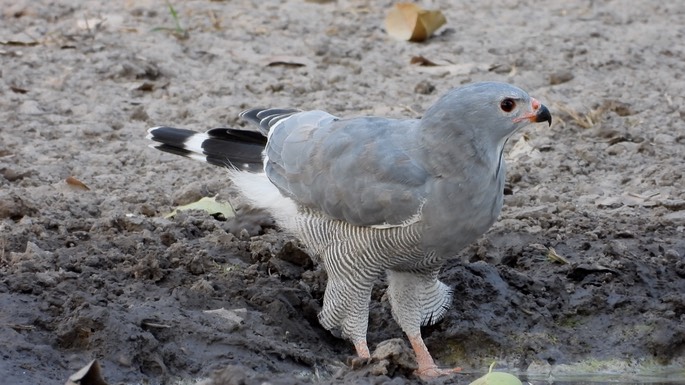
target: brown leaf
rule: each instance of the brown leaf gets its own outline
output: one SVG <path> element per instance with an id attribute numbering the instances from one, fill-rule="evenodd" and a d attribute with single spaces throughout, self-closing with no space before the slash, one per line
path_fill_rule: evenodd
<path id="1" fill-rule="evenodd" d="M 413 56 L 410 61 L 410 64 L 414 65 L 425 66 L 436 66 L 440 65 L 428 59 L 423 56 L 419 55 L 420 56 Z"/>
<path id="2" fill-rule="evenodd" d="M 301 57 L 294 56 L 280 55 L 275 56 L 266 57 L 265 62 L 266 62 L 265 66 L 277 66 L 296 67 L 311 66 L 313 63 L 309 60 L 305 58 Z"/>
<path id="3" fill-rule="evenodd" d="M 424 41 L 434 33 L 439 28 L 446 23 L 446 19 L 440 10 L 425 10 L 413 3 L 398 3 L 388 14 L 385 20 L 385 28 L 387 33 L 396 39 L 417 42 Z"/>
<path id="4" fill-rule="evenodd" d="M 10 88 L 13 92 L 17 93 L 24 94 L 29 92 L 28 89 L 20 88 L 22 87 L 12 86 L 11 84 Z"/>
<path id="5" fill-rule="evenodd" d="M 65 182 L 69 185 L 77 189 L 86 190 L 86 191 L 90 190 L 90 188 L 84 184 L 84 183 L 72 176 L 70 176 L 66 178 Z"/>
<path id="6" fill-rule="evenodd" d="M 141 91 L 148 91 L 146 92 L 152 91 L 154 90 L 155 84 L 150 82 L 143 82 L 143 83 L 139 85 L 134 89 Z"/>
<path id="7" fill-rule="evenodd" d="M 436 76 L 455 75 L 466 75 L 479 72 L 483 72 L 487 70 L 487 64 L 481 63 L 472 63 L 442 64 L 434 60 L 435 66 L 424 66 L 418 65 L 412 68 L 418 72 L 436 75 Z"/>

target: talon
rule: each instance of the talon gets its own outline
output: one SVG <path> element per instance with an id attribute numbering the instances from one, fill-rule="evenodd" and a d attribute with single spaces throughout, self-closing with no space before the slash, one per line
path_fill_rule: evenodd
<path id="1" fill-rule="evenodd" d="M 351 369 L 355 370 L 370 364 L 372 362 L 372 358 L 368 357 L 364 357 L 354 356 L 353 357 L 349 357 L 346 361 L 347 367 L 348 365 Z"/>

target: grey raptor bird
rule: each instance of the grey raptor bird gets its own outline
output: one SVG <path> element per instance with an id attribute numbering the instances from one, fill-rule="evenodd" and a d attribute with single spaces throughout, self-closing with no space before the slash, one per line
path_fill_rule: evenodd
<path id="1" fill-rule="evenodd" d="M 397 120 L 378 117 L 339 118 L 323 111 L 303 111 L 291 109 L 251 109 L 241 113 L 240 117 L 254 124 L 255 130 L 216 128 L 203 133 L 162 126 L 149 129 L 149 138 L 159 150 L 200 160 L 228 168 L 233 183 L 250 203 L 269 212 L 283 229 L 299 239 L 319 258 L 329 276 L 319 320 L 326 329 L 339 331 L 354 343 L 359 358 L 370 357 L 366 339 L 370 296 L 374 283 L 384 272 L 387 276 L 388 294 L 393 316 L 406 334 L 415 352 L 420 377 L 432 377 L 452 373 L 455 369 L 438 369 L 421 337 L 420 326 L 436 323 L 444 316 L 452 300 L 452 290 L 437 278 L 443 263 L 488 230 L 501 211 L 505 178 L 504 147 L 509 137 L 519 129 L 535 122 L 552 122 L 549 109 L 520 89 L 505 83 L 481 82 L 453 89 L 439 99 L 418 119 Z"/>

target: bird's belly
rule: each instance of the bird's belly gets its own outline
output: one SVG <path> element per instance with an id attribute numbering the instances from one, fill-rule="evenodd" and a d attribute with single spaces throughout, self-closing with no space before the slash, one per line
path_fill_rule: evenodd
<path id="1" fill-rule="evenodd" d="M 307 247 L 313 256 L 322 258 L 326 264 L 336 261 L 365 268 L 407 270 L 440 265 L 447 259 L 454 257 L 465 247 L 487 231 L 497 218 L 502 206 L 502 187 L 496 181 L 494 186 L 490 185 L 474 194 L 449 194 L 429 200 L 424 204 L 420 220 L 411 225 L 401 227 L 379 228 L 352 225 L 344 221 L 334 220 L 316 211 L 305 208 L 300 208 L 298 215 L 277 219 L 282 226 L 300 239 Z"/>
<path id="2" fill-rule="evenodd" d="M 290 229 L 308 248 L 311 253 L 321 257 L 327 264 L 332 263 L 331 259 L 335 259 L 346 264 L 362 267 L 366 266 L 373 269 L 410 268 L 422 265 L 426 262 L 426 254 L 421 246 L 421 224 L 400 227 L 386 228 L 380 228 L 354 226 L 342 221 L 330 219 L 320 214 L 305 211 L 297 220 L 293 221 Z"/>

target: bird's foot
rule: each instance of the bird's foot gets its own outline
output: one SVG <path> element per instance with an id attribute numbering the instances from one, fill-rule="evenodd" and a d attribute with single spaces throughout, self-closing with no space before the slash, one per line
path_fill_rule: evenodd
<path id="1" fill-rule="evenodd" d="M 455 374 L 461 372 L 462 369 L 458 367 L 457 368 L 445 369 L 438 368 L 435 364 L 431 366 L 422 368 L 420 366 L 414 373 L 419 377 L 424 380 L 428 380 L 444 376 L 450 376 Z"/>
<path id="2" fill-rule="evenodd" d="M 373 360 L 373 359 L 369 357 L 365 357 L 353 356 L 354 357 L 349 357 L 345 362 L 347 366 L 354 370 L 364 367 L 370 364 Z"/>
<path id="3" fill-rule="evenodd" d="M 418 368 L 414 373 L 423 380 L 428 380 L 443 376 L 450 376 L 461 371 L 461 368 L 443 369 L 438 368 L 429 352 L 428 351 L 419 333 L 418 335 L 409 335 L 409 339 L 413 349 L 415 351 Z"/>
<path id="4" fill-rule="evenodd" d="M 354 343 L 357 354 L 355 357 L 351 357 L 346 361 L 347 365 L 354 369 L 356 369 L 369 364 L 372 361 L 366 340 L 362 340 Z"/>
<path id="5" fill-rule="evenodd" d="M 354 343 L 357 354 L 359 358 L 366 359 L 370 358 L 370 352 L 366 340 L 361 340 L 363 341 L 358 341 Z"/>

